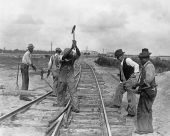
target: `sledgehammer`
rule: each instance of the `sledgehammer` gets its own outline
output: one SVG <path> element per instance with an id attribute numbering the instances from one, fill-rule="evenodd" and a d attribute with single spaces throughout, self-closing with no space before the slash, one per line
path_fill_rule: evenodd
<path id="1" fill-rule="evenodd" d="M 75 40 L 75 31 L 76 25 L 74 25 L 72 29 L 72 32 L 71 32 L 73 35 L 73 40 Z"/>

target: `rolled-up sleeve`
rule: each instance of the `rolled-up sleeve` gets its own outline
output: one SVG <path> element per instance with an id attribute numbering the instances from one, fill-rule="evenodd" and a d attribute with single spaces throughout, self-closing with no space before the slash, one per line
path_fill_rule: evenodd
<path id="1" fill-rule="evenodd" d="M 51 56 L 49 61 L 48 64 L 48 69 L 49 71 L 52 67 L 52 56 Z"/>
<path id="2" fill-rule="evenodd" d="M 139 71 L 139 66 L 136 62 L 129 58 L 127 58 L 126 61 L 127 65 L 129 65 L 133 67 L 134 67 L 134 73 L 138 73 Z"/>

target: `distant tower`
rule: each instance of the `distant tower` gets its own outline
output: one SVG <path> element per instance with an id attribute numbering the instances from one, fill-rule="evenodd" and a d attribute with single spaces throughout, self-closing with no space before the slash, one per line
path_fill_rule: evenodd
<path id="1" fill-rule="evenodd" d="M 51 42 L 51 56 L 52 54 L 52 40 Z"/>
<path id="2" fill-rule="evenodd" d="M 86 54 L 88 51 L 88 46 L 86 46 Z"/>

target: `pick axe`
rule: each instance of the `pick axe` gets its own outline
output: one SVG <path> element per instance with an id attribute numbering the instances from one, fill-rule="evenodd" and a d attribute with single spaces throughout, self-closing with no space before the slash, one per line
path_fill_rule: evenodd
<path id="1" fill-rule="evenodd" d="M 18 64 L 17 71 L 16 84 L 16 88 L 14 89 L 18 90 L 19 89 L 18 78 L 19 74 L 20 62 L 20 54 L 19 56 L 18 60 L 19 58 Z"/>
<path id="2" fill-rule="evenodd" d="M 73 40 L 75 40 L 75 31 L 76 25 L 74 25 L 72 29 L 72 32 L 71 32 L 73 35 Z"/>

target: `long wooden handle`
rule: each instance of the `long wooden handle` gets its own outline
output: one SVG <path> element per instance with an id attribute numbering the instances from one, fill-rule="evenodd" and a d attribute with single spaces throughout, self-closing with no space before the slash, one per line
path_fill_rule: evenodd
<path id="1" fill-rule="evenodd" d="M 73 40 L 75 40 L 75 32 L 73 32 Z"/>
<path id="2" fill-rule="evenodd" d="M 18 79 L 19 71 L 19 67 L 20 63 L 18 63 L 17 76 L 16 81 L 16 85 L 19 86 L 18 83 Z"/>

